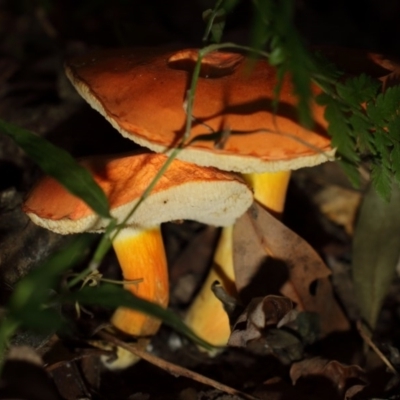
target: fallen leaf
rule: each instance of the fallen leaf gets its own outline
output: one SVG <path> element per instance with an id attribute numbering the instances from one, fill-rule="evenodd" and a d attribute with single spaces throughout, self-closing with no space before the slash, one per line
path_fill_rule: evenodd
<path id="1" fill-rule="evenodd" d="M 356 365 L 347 366 L 334 360 L 330 361 L 322 358 L 312 358 L 294 363 L 291 367 L 290 372 L 290 377 L 294 386 L 300 378 L 324 378 L 330 380 L 337 389 L 339 394 L 342 394 L 344 399 L 350 399 L 363 389 L 368 383 L 363 369 Z M 355 379 L 358 383 L 353 383 Z M 348 384 L 351 379 L 352 383 Z"/>
<path id="2" fill-rule="evenodd" d="M 224 287 L 220 282 L 216 281 L 214 281 L 211 287 L 211 289 L 213 293 L 222 304 L 226 313 L 227 313 L 230 321 L 237 315 L 236 313 L 238 309 L 238 303 L 236 298 L 232 296 L 227 293 Z"/>
<path id="3" fill-rule="evenodd" d="M 304 348 L 306 344 L 314 343 L 319 334 L 319 325 L 315 320 L 315 314 L 311 313 L 301 313 L 293 309 L 293 304 L 287 297 L 270 295 L 263 298 L 256 298 L 251 301 L 244 311 L 238 318 L 233 327 L 233 331 L 228 342 L 228 346 L 245 348 L 250 352 L 259 356 L 264 356 L 271 355 L 277 358 L 282 365 L 289 365 L 293 362 L 304 358 Z"/>
<path id="4" fill-rule="evenodd" d="M 235 224 L 233 236 L 234 244 L 234 263 L 237 289 L 244 304 L 249 303 L 254 297 L 272 294 L 286 296 L 296 304 L 296 310 L 314 312 L 319 315 L 322 336 L 334 331 L 343 331 L 349 329 L 349 323 L 336 301 L 334 296 L 329 278 L 331 272 L 319 256 L 308 243 L 271 215 L 255 202 L 247 213 L 242 216 Z"/>
<path id="5" fill-rule="evenodd" d="M 275 296 L 271 295 L 263 298 L 256 298 L 252 299 L 244 311 L 239 317 L 236 322 L 228 342 L 228 345 L 238 347 L 245 347 L 249 341 L 260 338 L 263 334 L 263 330 L 269 326 L 276 326 L 281 319 L 293 308 L 293 304 L 289 299 L 281 296 Z M 240 328 L 245 324 L 245 329 Z"/>
<path id="6" fill-rule="evenodd" d="M 214 51 L 205 55 L 201 60 L 200 69 L 200 76 L 210 78 L 219 78 L 233 73 L 240 63 L 244 60 L 243 56 L 237 53 L 231 53 Z M 193 49 L 179 51 L 170 57 L 167 62 L 168 66 L 171 68 L 192 72 L 198 59 L 198 51 Z"/>
<path id="7" fill-rule="evenodd" d="M 392 190 L 391 198 L 389 202 L 381 198 L 371 186 L 368 190 L 361 205 L 353 242 L 352 271 L 356 295 L 362 316 L 372 329 L 375 326 L 379 312 L 395 273 L 400 254 L 400 215 L 399 211 L 400 201 L 400 187 L 394 183 Z"/>
<path id="8" fill-rule="evenodd" d="M 281 365 L 288 366 L 304 357 L 304 346 L 301 341 L 293 332 L 273 328 L 268 330 L 264 336 L 258 339 L 249 342 L 246 348 L 248 351 L 264 358 L 267 356 L 273 356 L 278 359 Z"/>

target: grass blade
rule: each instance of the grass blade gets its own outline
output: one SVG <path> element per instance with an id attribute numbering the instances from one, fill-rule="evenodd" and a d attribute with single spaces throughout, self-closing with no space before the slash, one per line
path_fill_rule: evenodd
<path id="1" fill-rule="evenodd" d="M 70 154 L 31 132 L 4 121 L 0 119 L 0 131 L 12 138 L 41 169 L 47 174 L 54 178 L 69 190 L 73 194 L 85 201 L 94 211 L 103 217 L 111 218 L 109 211 L 108 201 L 104 193 L 94 180 L 88 171 L 77 163 Z"/>
<path id="2" fill-rule="evenodd" d="M 194 334 L 182 321 L 181 318 L 170 311 L 163 308 L 158 305 L 135 296 L 122 288 L 111 284 L 104 284 L 98 287 L 86 287 L 78 292 L 67 295 L 62 301 L 78 302 L 84 305 L 95 305 L 109 308 L 126 307 L 134 309 L 162 320 L 167 325 L 186 336 L 198 344 L 211 351 L 214 347 Z"/>

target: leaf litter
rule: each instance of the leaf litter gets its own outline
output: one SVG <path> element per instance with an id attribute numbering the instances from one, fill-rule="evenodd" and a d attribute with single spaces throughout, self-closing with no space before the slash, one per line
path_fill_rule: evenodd
<path id="1" fill-rule="evenodd" d="M 353 365 L 347 366 L 333 360 L 331 361 L 320 358 L 311 358 L 293 364 L 290 369 L 290 377 L 294 386 L 300 379 L 313 377 L 318 378 L 325 378 L 333 383 L 334 388 L 342 395 L 345 400 L 352 398 L 365 387 L 368 383 L 365 372 L 362 368 L 357 365 Z M 349 380 L 356 381 L 356 383 L 350 384 Z"/>
<path id="2" fill-rule="evenodd" d="M 332 332 L 349 330 L 350 324 L 335 298 L 329 278 L 331 272 L 313 248 L 299 236 L 271 215 L 255 202 L 250 210 L 237 221 L 234 228 L 234 260 L 237 289 L 241 299 L 245 304 L 255 296 L 265 296 L 269 294 L 280 294 L 285 296 L 295 303 L 297 310 L 317 313 L 320 319 L 321 334 L 326 335 Z"/>

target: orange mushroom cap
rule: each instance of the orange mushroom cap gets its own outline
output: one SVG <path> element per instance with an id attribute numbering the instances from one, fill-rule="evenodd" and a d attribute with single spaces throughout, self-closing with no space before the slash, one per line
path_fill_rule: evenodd
<path id="1" fill-rule="evenodd" d="M 297 121 L 296 99 L 289 79 L 285 78 L 281 91 L 278 112 L 274 114 L 272 104 L 274 89 L 277 81 L 275 69 L 263 60 L 257 61 L 251 71 L 247 70 L 244 56 L 233 53 L 212 53 L 204 62 L 202 75 L 209 76 L 200 78 L 197 85 L 193 113 L 195 119 L 189 140 L 204 134 L 226 130 L 231 132 L 222 148 L 216 148 L 213 141 L 201 140 L 189 143 L 178 157 L 197 164 L 246 173 L 286 170 L 315 165 L 328 160 L 334 153 L 326 133 L 327 123 L 323 116 L 324 108 L 312 102 L 311 106 L 315 124 L 313 130 L 304 129 Z M 186 114 L 183 107 L 190 82 L 190 71 L 198 54 L 196 50 L 183 50 L 179 52 L 155 48 L 137 48 L 125 50 L 104 51 L 76 58 L 67 63 L 66 71 L 69 78 L 80 94 L 124 136 L 157 152 L 163 152 L 176 146 L 184 133 Z M 321 90 L 314 85 L 312 90 L 318 94 Z"/>
<path id="2" fill-rule="evenodd" d="M 238 217 L 245 212 L 252 202 L 252 193 L 242 179 L 230 173 L 225 173 L 214 168 L 205 168 L 175 159 L 158 181 L 151 193 L 131 217 L 127 224 L 140 229 L 153 227 L 167 221 L 182 219 L 189 219 L 217 226 L 230 225 Z M 109 199 L 111 214 L 121 222 L 139 200 L 144 191 L 165 163 L 167 156 L 161 154 L 145 153 L 126 156 L 112 157 L 97 156 L 82 160 L 81 164 L 91 172 L 94 178 Z M 109 221 L 95 214 L 85 202 L 71 194 L 59 183 L 51 177 L 44 177 L 31 192 L 22 208 L 35 223 L 48 229 L 62 234 L 75 233 L 86 231 L 103 231 Z"/>

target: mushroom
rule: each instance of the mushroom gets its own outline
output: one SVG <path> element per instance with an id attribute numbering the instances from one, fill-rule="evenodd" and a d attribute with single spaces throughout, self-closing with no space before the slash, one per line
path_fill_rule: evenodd
<path id="1" fill-rule="evenodd" d="M 247 71 L 244 57 L 237 53 L 215 52 L 202 59 L 201 74 L 196 89 L 193 113 L 193 125 L 187 143 L 177 157 L 204 166 L 213 166 L 223 170 L 241 172 L 253 187 L 255 198 L 277 216 L 282 212 L 291 170 L 314 165 L 333 159 L 334 151 L 326 132 L 327 124 L 324 118 L 324 108 L 311 101 L 310 105 L 315 127 L 311 130 L 303 128 L 297 121 L 296 99 L 289 79 L 285 78 L 280 93 L 279 106 L 275 115 L 272 101 L 277 80 L 275 70 L 264 60 L 257 61 L 251 71 Z M 157 152 L 168 152 L 177 145 L 184 134 L 187 115 L 183 107 L 190 80 L 190 75 L 197 57 L 197 50 L 140 49 L 107 51 L 75 58 L 66 65 L 66 73 L 72 83 L 84 99 L 107 119 L 123 136 Z M 232 228 L 227 228 L 222 233 L 214 261 L 217 267 L 212 269 L 206 283 L 188 313 L 186 321 L 197 334 L 216 345 L 226 344 L 229 334 L 228 319 L 221 304 L 211 292 L 211 284 L 215 279 L 221 282 L 229 294 L 235 294 L 232 254 Z M 218 141 L 207 140 L 205 134 L 212 134 Z M 312 88 L 315 95 L 322 91 L 314 84 Z"/>
<path id="2" fill-rule="evenodd" d="M 160 229 L 160 224 L 167 221 L 189 219 L 217 226 L 229 226 L 252 204 L 252 192 L 240 177 L 209 167 L 201 167 L 179 160 L 174 160 L 158 180 L 150 194 L 129 218 L 125 226 L 113 240 L 113 246 L 117 255 L 125 281 L 141 279 L 141 283 L 125 285 L 125 288 L 138 296 L 167 307 L 169 294 L 167 266 Z M 161 154 L 143 153 L 141 154 L 118 156 L 98 156 L 84 159 L 80 163 L 88 169 L 105 193 L 109 201 L 111 214 L 121 223 L 138 202 L 141 196 L 167 160 L 167 156 Z M 51 177 L 44 177 L 33 189 L 24 203 L 23 209 L 35 224 L 61 234 L 85 232 L 103 232 L 109 221 L 94 213 L 81 199 L 69 193 L 64 187 Z M 121 331 L 137 337 L 152 336 L 157 330 L 161 322 L 131 309 L 118 308 L 112 318 L 112 324 Z"/>

